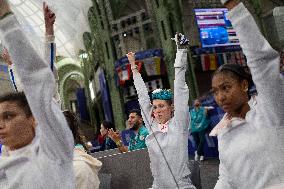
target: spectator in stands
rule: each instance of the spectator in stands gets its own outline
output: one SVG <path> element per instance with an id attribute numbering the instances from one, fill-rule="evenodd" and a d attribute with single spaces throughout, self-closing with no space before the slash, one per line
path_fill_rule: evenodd
<path id="1" fill-rule="evenodd" d="M 74 154 L 73 165 L 74 173 L 76 181 L 76 189 L 99 189 L 99 186 L 100 182 L 98 177 L 98 173 L 102 165 L 102 163 L 98 160 L 87 154 L 85 145 L 85 141 L 83 141 L 81 132 L 80 131 L 79 126 L 80 124 L 74 113 L 71 112 L 67 110 L 63 112 L 73 135 L 75 148 L 74 149 Z"/>
<path id="2" fill-rule="evenodd" d="M 131 138 L 129 142 L 129 146 L 124 146 L 120 135 L 112 130 L 109 131 L 109 136 L 114 140 L 118 147 L 121 152 L 125 152 L 130 151 L 142 149 L 147 147 L 145 143 L 145 140 L 149 133 L 145 126 L 143 125 L 143 121 L 141 113 L 141 111 L 137 109 L 134 109 L 130 111 L 128 120 L 129 126 L 130 129 L 134 131 L 135 135 L 133 136 L 131 136 Z"/>
<path id="3" fill-rule="evenodd" d="M 57 103 L 53 100 L 53 96 L 55 87 L 55 80 L 49 64 L 45 61 L 40 56 L 31 45 L 10 8 L 7 0 L 0 0 L 0 33 L 1 41 L 8 50 L 11 58 L 13 62 L 17 67 L 18 76 L 22 83 L 24 92 L 5 95 L 0 97 L 0 138 L 1 142 L 5 147 L 5 154 L 3 153 L 0 160 L 0 165 L 1 175 L 0 184 L 1 188 L 23 188 L 36 189 L 40 188 L 45 189 L 55 188 L 66 189 L 73 189 L 75 186 L 72 161 L 73 159 L 73 138 L 64 116 L 61 111 Z"/>
<path id="4" fill-rule="evenodd" d="M 195 161 L 199 161 L 197 160 L 203 161 L 204 159 L 204 150 L 203 150 L 205 142 L 205 136 L 207 128 L 209 125 L 209 121 L 207 117 L 207 111 L 211 109 L 215 109 L 212 107 L 203 107 L 199 99 L 196 99 L 194 102 L 194 107 L 190 112 L 190 125 L 191 133 L 193 137 L 196 144 L 197 151 L 195 151 Z"/>
<path id="5" fill-rule="evenodd" d="M 239 189 L 247 188 L 252 189 L 268 188 L 280 184 L 284 184 L 284 111 L 284 77 L 280 73 L 280 58 L 279 53 L 272 48 L 263 36 L 258 28 L 256 23 L 244 4 L 237 0 L 224 0 L 222 1 L 229 10 L 228 17 L 237 33 L 243 51 L 247 59 L 247 63 L 250 69 L 252 76 L 245 72 L 242 66 L 235 64 L 223 64 L 215 73 L 212 80 L 212 91 L 216 101 L 223 109 L 226 113 L 221 121 L 212 131 L 211 135 L 217 135 L 218 139 L 220 163 L 219 168 L 219 179 L 214 189 L 230 189 L 234 188 Z M 258 94 L 250 107 L 248 94 L 253 78 Z"/>
<path id="6" fill-rule="evenodd" d="M 108 121 L 104 121 L 101 123 L 100 134 L 101 135 L 103 140 L 102 139 L 102 143 L 99 151 L 109 150 L 112 149 L 117 148 L 117 146 L 115 142 L 110 138 L 109 133 L 110 130 L 115 131 L 115 127 L 113 123 Z"/>
<path id="7" fill-rule="evenodd" d="M 153 189 L 162 188 L 184 188 L 191 189 L 195 188 L 192 184 L 190 177 L 190 172 L 188 164 L 188 131 L 189 119 L 188 106 L 189 92 L 185 80 L 185 75 L 187 64 L 187 52 L 186 45 L 188 44 L 188 40 L 182 34 L 176 34 L 175 39 L 177 47 L 176 59 L 174 65 L 175 69 L 174 94 L 169 90 L 158 89 L 152 92 L 152 104 L 148 93 L 147 88 L 139 72 L 135 63 L 135 54 L 131 52 L 127 54 L 128 59 L 131 65 L 135 87 L 138 94 L 138 100 L 141 108 L 143 119 L 148 130 L 149 134 L 146 139 L 149 155 L 151 162 L 151 169 L 154 180 L 152 187 Z"/>
<path id="8" fill-rule="evenodd" d="M 99 133 L 98 136 L 95 137 L 98 143 L 98 144 L 102 145 L 104 141 L 104 137 L 100 134 L 102 133 Z"/>
<path id="9" fill-rule="evenodd" d="M 76 147 L 81 148 L 82 148 L 88 151 L 88 149 L 87 142 L 85 137 L 82 133 L 80 129 L 80 123 L 75 114 L 73 113 L 69 110 L 64 110 L 63 113 L 67 121 L 68 125 L 72 132 L 75 144 Z"/>

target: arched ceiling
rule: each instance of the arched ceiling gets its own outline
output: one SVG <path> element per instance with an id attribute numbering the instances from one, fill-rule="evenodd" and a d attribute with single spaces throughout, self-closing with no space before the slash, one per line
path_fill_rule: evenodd
<path id="1" fill-rule="evenodd" d="M 88 20 L 86 16 L 89 9 L 92 5 L 92 1 L 90 0 L 79 1 L 61 0 L 10 0 L 10 4 L 13 11 L 20 23 L 24 29 L 26 34 L 34 44 L 39 42 L 37 38 L 41 39 L 39 41 L 44 42 L 45 28 L 43 12 L 42 7 L 42 3 L 45 1 L 53 11 L 56 15 L 55 29 L 55 33 L 57 48 L 58 55 L 66 57 L 70 57 L 77 58 L 77 54 L 80 49 L 84 49 L 82 38 L 84 32 L 89 31 L 89 27 Z"/>

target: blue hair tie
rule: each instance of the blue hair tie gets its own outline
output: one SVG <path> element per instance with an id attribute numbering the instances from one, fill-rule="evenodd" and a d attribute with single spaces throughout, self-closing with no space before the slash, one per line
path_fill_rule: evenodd
<path id="1" fill-rule="evenodd" d="M 173 94 L 171 90 L 169 89 L 157 89 L 153 91 L 152 94 L 152 100 L 158 99 L 161 100 L 172 100 L 173 96 Z"/>

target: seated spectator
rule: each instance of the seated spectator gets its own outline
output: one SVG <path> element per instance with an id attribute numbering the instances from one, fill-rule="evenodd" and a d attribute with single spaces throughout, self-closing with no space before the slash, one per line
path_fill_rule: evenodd
<path id="1" fill-rule="evenodd" d="M 101 128 L 100 130 L 101 136 L 103 140 L 99 151 L 109 150 L 112 149 L 117 148 L 117 146 L 115 142 L 109 137 L 108 131 L 111 130 L 115 131 L 115 127 L 113 123 L 108 121 L 103 121 L 101 124 Z"/>
<path id="2" fill-rule="evenodd" d="M 135 134 L 136 135 L 131 136 L 131 138 L 129 142 L 129 147 L 125 146 L 124 145 L 121 138 L 120 134 L 117 132 L 115 132 L 111 129 L 109 132 L 109 136 L 116 144 L 121 152 L 133 151 L 134 150 L 142 149 L 147 147 L 145 141 L 145 140 L 149 133 L 145 126 L 143 125 L 143 121 L 142 116 L 140 110 L 134 109 L 130 111 L 129 118 L 128 117 L 129 128 L 133 130 Z"/>
<path id="3" fill-rule="evenodd" d="M 80 132 L 79 125 L 80 125 L 78 120 L 75 115 L 71 112 L 67 110 L 63 112 L 74 137 L 74 143 L 75 147 L 74 150 L 74 154 L 73 165 L 76 182 L 76 189 L 98 189 L 100 184 L 99 178 L 98 177 L 98 173 L 102 165 L 102 163 L 98 160 L 87 154 L 85 150 L 85 143 Z"/>
<path id="4" fill-rule="evenodd" d="M 96 137 L 97 139 L 97 141 L 100 145 L 103 144 L 104 140 L 104 138 L 101 134 L 101 133 Z"/>
<path id="5" fill-rule="evenodd" d="M 133 137 L 134 139 L 136 135 L 134 131 L 132 131 L 134 130 L 128 127 L 130 126 L 127 126 L 126 129 L 120 132 L 121 137 L 122 141 L 125 146 L 129 146 L 130 141 Z"/>

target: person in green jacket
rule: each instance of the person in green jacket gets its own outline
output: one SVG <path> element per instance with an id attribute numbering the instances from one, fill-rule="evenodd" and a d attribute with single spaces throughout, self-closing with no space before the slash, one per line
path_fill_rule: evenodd
<path id="1" fill-rule="evenodd" d="M 191 119 L 190 123 L 190 127 L 192 135 L 196 144 L 197 149 L 195 152 L 195 161 L 199 161 L 197 160 L 203 161 L 204 159 L 204 155 L 203 146 L 204 148 L 206 130 L 209 124 L 209 121 L 207 117 L 207 111 L 210 109 L 212 109 L 212 107 L 203 107 L 199 99 L 196 99 L 194 102 L 194 107 L 190 112 L 190 119 Z"/>

